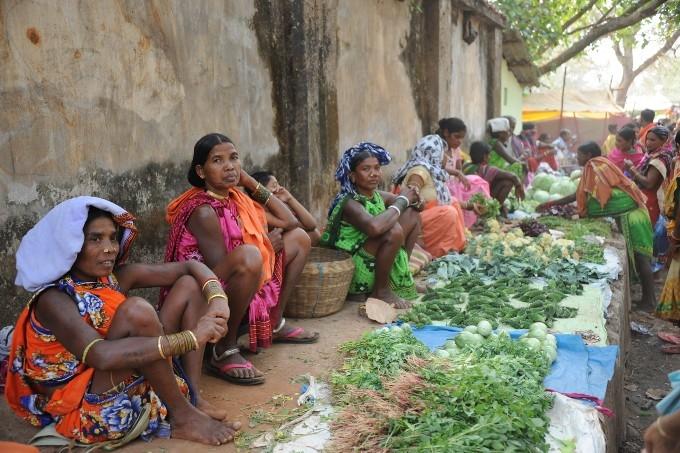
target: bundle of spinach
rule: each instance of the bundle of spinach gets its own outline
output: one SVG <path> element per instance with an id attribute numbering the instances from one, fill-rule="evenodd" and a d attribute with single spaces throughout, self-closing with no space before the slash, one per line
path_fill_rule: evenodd
<path id="1" fill-rule="evenodd" d="M 483 213 L 481 217 L 486 219 L 487 218 L 495 218 L 499 216 L 501 207 L 499 202 L 494 198 L 486 198 L 483 194 L 478 192 L 470 197 L 468 202 L 476 204 L 480 207 Z"/>

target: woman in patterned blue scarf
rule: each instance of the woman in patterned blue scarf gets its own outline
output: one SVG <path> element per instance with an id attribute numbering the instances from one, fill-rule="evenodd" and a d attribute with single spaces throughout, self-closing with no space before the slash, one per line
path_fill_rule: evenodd
<path id="1" fill-rule="evenodd" d="M 330 205 L 328 223 L 320 242 L 324 246 L 346 251 L 352 255 L 355 269 L 349 292 L 351 298 L 356 299 L 369 295 L 393 305 L 397 308 L 407 308 L 411 305 L 404 299 L 414 299 L 417 295 L 414 281 L 408 266 L 408 258 L 420 231 L 419 212 L 414 208 L 421 202 L 417 189 L 408 188 L 399 196 L 378 190 L 382 177 L 381 167 L 391 162 L 391 155 L 383 148 L 370 142 L 362 142 L 345 151 L 334 176 L 342 188 Z"/>

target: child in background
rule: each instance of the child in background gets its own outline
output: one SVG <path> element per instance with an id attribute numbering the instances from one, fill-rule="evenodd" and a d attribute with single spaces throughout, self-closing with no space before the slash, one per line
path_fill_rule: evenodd
<path id="1" fill-rule="evenodd" d="M 489 165 L 488 163 L 491 150 L 485 142 L 473 142 L 470 148 L 471 163 L 465 164 L 462 171 L 467 175 L 475 175 L 479 176 L 488 182 L 490 187 L 491 196 L 497 200 L 501 204 L 503 214 L 507 216 L 507 209 L 502 205 L 514 186 L 516 195 L 520 199 L 524 199 L 524 192 L 522 183 L 518 177 L 513 173 Z"/>
<path id="2" fill-rule="evenodd" d="M 312 246 L 316 246 L 321 236 L 315 219 L 309 211 L 303 206 L 289 193 L 287 189 L 279 184 L 275 176 L 270 171 L 259 171 L 251 174 L 252 177 L 285 203 L 300 223 L 300 227 L 306 231 L 310 238 Z M 271 215 L 267 209 L 267 220 L 269 228 L 279 228 L 277 219 Z"/>

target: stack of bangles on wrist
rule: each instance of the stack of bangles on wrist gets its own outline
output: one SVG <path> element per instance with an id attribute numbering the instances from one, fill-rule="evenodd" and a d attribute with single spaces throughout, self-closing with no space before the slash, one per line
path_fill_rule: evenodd
<path id="1" fill-rule="evenodd" d="M 272 193 L 261 184 L 259 182 L 256 187 L 251 196 L 254 200 L 261 204 L 265 206 L 267 205 L 271 197 Z"/>
<path id="2" fill-rule="evenodd" d="M 192 351 L 199 349 L 199 343 L 194 333 L 190 329 L 169 335 L 159 336 L 157 345 L 159 354 L 162 359 L 165 359 L 172 356 L 180 356 Z"/>
<path id="3" fill-rule="evenodd" d="M 208 279 L 203 285 L 202 289 L 202 293 L 208 304 L 215 298 L 224 298 L 228 303 L 228 299 L 220 283 L 217 279 Z"/>
<path id="4" fill-rule="evenodd" d="M 409 200 L 405 196 L 401 195 L 397 197 L 397 199 L 388 208 L 394 209 L 398 213 L 399 217 L 405 209 L 406 210 L 409 206 Z M 403 204 L 402 202 L 403 199 Z"/>

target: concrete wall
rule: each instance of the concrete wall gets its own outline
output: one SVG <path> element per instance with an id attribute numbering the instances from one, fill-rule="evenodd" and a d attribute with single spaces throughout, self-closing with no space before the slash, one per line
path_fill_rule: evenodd
<path id="1" fill-rule="evenodd" d="M 141 232 L 132 257 L 146 261 L 161 261 L 167 229 L 162 214 L 168 201 L 187 187 L 185 176 L 194 142 L 205 133 L 217 131 L 229 134 L 240 150 L 246 169 L 270 168 L 320 219 L 337 187 L 331 176 L 341 151 L 362 139 L 376 141 L 394 153 L 398 166 L 421 134 L 431 131 L 438 118 L 459 115 L 467 121 L 473 137 L 481 136 L 485 119 L 498 111 L 500 82 L 498 22 L 475 16 L 480 0 L 426 0 L 419 2 L 400 0 L 195 0 L 99 0 L 95 2 L 35 0 L 0 0 L 0 263 L 1 325 L 11 322 L 27 296 L 14 287 L 14 253 L 23 234 L 56 203 L 75 195 L 90 194 L 111 199 L 136 215 Z M 463 43 L 460 29 L 464 8 L 480 34 L 471 45 Z"/>
<path id="2" fill-rule="evenodd" d="M 523 89 L 515 77 L 509 69 L 505 60 L 503 60 L 501 68 L 501 114 L 513 116 L 517 119 L 516 133 L 521 132 L 523 100 Z"/>

